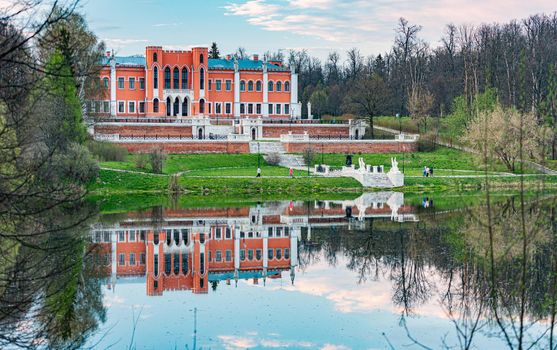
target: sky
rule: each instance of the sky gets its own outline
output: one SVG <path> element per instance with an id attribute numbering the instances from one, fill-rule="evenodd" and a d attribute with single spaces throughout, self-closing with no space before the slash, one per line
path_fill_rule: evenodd
<path id="1" fill-rule="evenodd" d="M 197 45 L 209 45 L 216 41 L 222 54 L 232 53 L 241 45 L 250 54 L 293 49 L 306 49 L 312 55 L 325 59 L 329 52 L 336 51 L 342 54 L 352 47 L 357 47 L 365 55 L 387 52 L 393 44 L 398 19 L 404 16 L 410 23 L 422 26 L 420 37 L 433 46 L 438 45 L 448 23 L 477 25 L 482 23 L 507 22 L 513 19 L 521 19 L 536 13 L 553 13 L 557 8 L 555 0 L 324 0 L 82 0 L 80 11 L 85 14 L 91 28 L 110 48 L 120 55 L 143 54 L 146 45 L 159 45 L 171 49 L 184 49 Z"/>

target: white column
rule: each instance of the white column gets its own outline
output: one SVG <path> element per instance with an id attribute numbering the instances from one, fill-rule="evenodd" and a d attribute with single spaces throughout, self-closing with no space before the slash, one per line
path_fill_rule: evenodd
<path id="1" fill-rule="evenodd" d="M 235 269 L 239 269 L 240 267 L 240 243 L 239 230 L 235 230 L 234 233 L 234 267 Z"/>
<path id="2" fill-rule="evenodd" d="M 237 60 L 235 60 L 234 63 L 234 117 L 239 119 L 240 115 L 240 75 L 239 68 Z"/>
<path id="3" fill-rule="evenodd" d="M 301 117 L 301 106 L 298 102 L 298 75 L 295 70 L 295 68 L 292 68 L 291 75 L 291 93 L 290 104 L 291 104 L 290 108 L 293 108 L 294 114 L 293 112 L 294 117 Z"/>
<path id="4" fill-rule="evenodd" d="M 110 86 L 110 100 L 111 98 L 110 104 L 111 116 L 116 116 L 117 111 L 116 90 L 117 85 L 116 66 L 116 61 L 114 57 L 115 56 L 111 56 L 110 61 L 110 70 L 111 68 L 110 79 L 111 83 Z"/>
<path id="5" fill-rule="evenodd" d="M 111 282 L 113 290 L 114 292 L 116 282 L 117 272 L 117 242 L 116 231 L 112 231 L 111 234 Z"/>
<path id="6" fill-rule="evenodd" d="M 307 115 L 308 119 L 313 119 L 313 117 L 311 111 L 311 102 L 308 102 L 307 105 L 308 117 Z"/>
<path id="7" fill-rule="evenodd" d="M 179 101 L 179 104 L 178 109 L 179 109 L 178 113 L 178 117 L 181 117 L 182 115 L 183 101 Z"/>
<path id="8" fill-rule="evenodd" d="M 290 262 L 291 267 L 297 266 L 298 264 L 298 236 L 300 235 L 299 230 L 301 229 L 293 227 L 292 227 L 291 231 L 290 244 L 290 258 L 291 264 Z"/>
<path id="9" fill-rule="evenodd" d="M 268 77 L 267 64 L 266 59 L 263 63 L 263 95 L 262 116 L 264 117 L 268 117 L 269 115 L 268 102 Z"/>

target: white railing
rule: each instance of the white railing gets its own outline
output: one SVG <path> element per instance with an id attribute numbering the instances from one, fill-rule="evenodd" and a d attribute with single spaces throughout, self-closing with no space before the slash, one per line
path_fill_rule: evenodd
<path id="1" fill-rule="evenodd" d="M 94 136 L 95 140 L 100 141 L 115 141 L 119 140 L 119 134 L 95 134 Z"/>
<path id="2" fill-rule="evenodd" d="M 227 140 L 230 141 L 241 141 L 248 142 L 250 141 L 250 137 L 249 135 L 241 134 L 228 134 Z"/>
<path id="3" fill-rule="evenodd" d="M 296 134 L 288 133 L 290 134 L 286 134 L 280 135 L 280 141 L 283 142 L 307 142 L 311 139 L 307 133 L 301 134 Z"/>

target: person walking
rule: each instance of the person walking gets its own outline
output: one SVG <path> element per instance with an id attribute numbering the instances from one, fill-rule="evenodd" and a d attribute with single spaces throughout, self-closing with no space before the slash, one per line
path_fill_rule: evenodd
<path id="1" fill-rule="evenodd" d="M 293 169 L 294 168 L 290 167 L 289 172 L 290 177 L 293 178 Z"/>
<path id="2" fill-rule="evenodd" d="M 261 169 L 259 166 L 257 169 L 257 173 L 256 177 L 261 177 Z"/>
<path id="3" fill-rule="evenodd" d="M 427 175 L 427 166 L 424 166 L 423 171 L 423 177 L 426 177 Z"/>
<path id="4" fill-rule="evenodd" d="M 433 167 L 430 167 L 429 170 L 429 174 L 432 178 L 433 176 Z"/>

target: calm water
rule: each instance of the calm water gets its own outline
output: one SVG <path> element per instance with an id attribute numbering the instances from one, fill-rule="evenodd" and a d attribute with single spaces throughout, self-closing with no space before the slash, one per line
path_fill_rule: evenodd
<path id="1" fill-rule="evenodd" d="M 167 349 L 233 349 L 258 348 L 329 349 L 471 348 L 489 349 L 529 347 L 546 349 L 555 344 L 550 331 L 555 310 L 557 259 L 553 198 L 527 196 L 522 203 L 519 196 L 495 196 L 491 200 L 489 213 L 483 197 L 445 197 L 406 196 L 392 192 L 380 192 L 346 200 L 298 201 L 279 201 L 220 206 L 153 208 L 116 214 L 101 214 L 94 208 L 80 208 L 86 220 L 45 241 L 57 251 L 45 254 L 30 247 L 19 247 L 18 264 L 0 271 L 11 284 L 3 285 L 1 341 L 4 346 L 28 345 L 50 347 Z M 75 211 L 67 216 L 76 219 Z"/>

